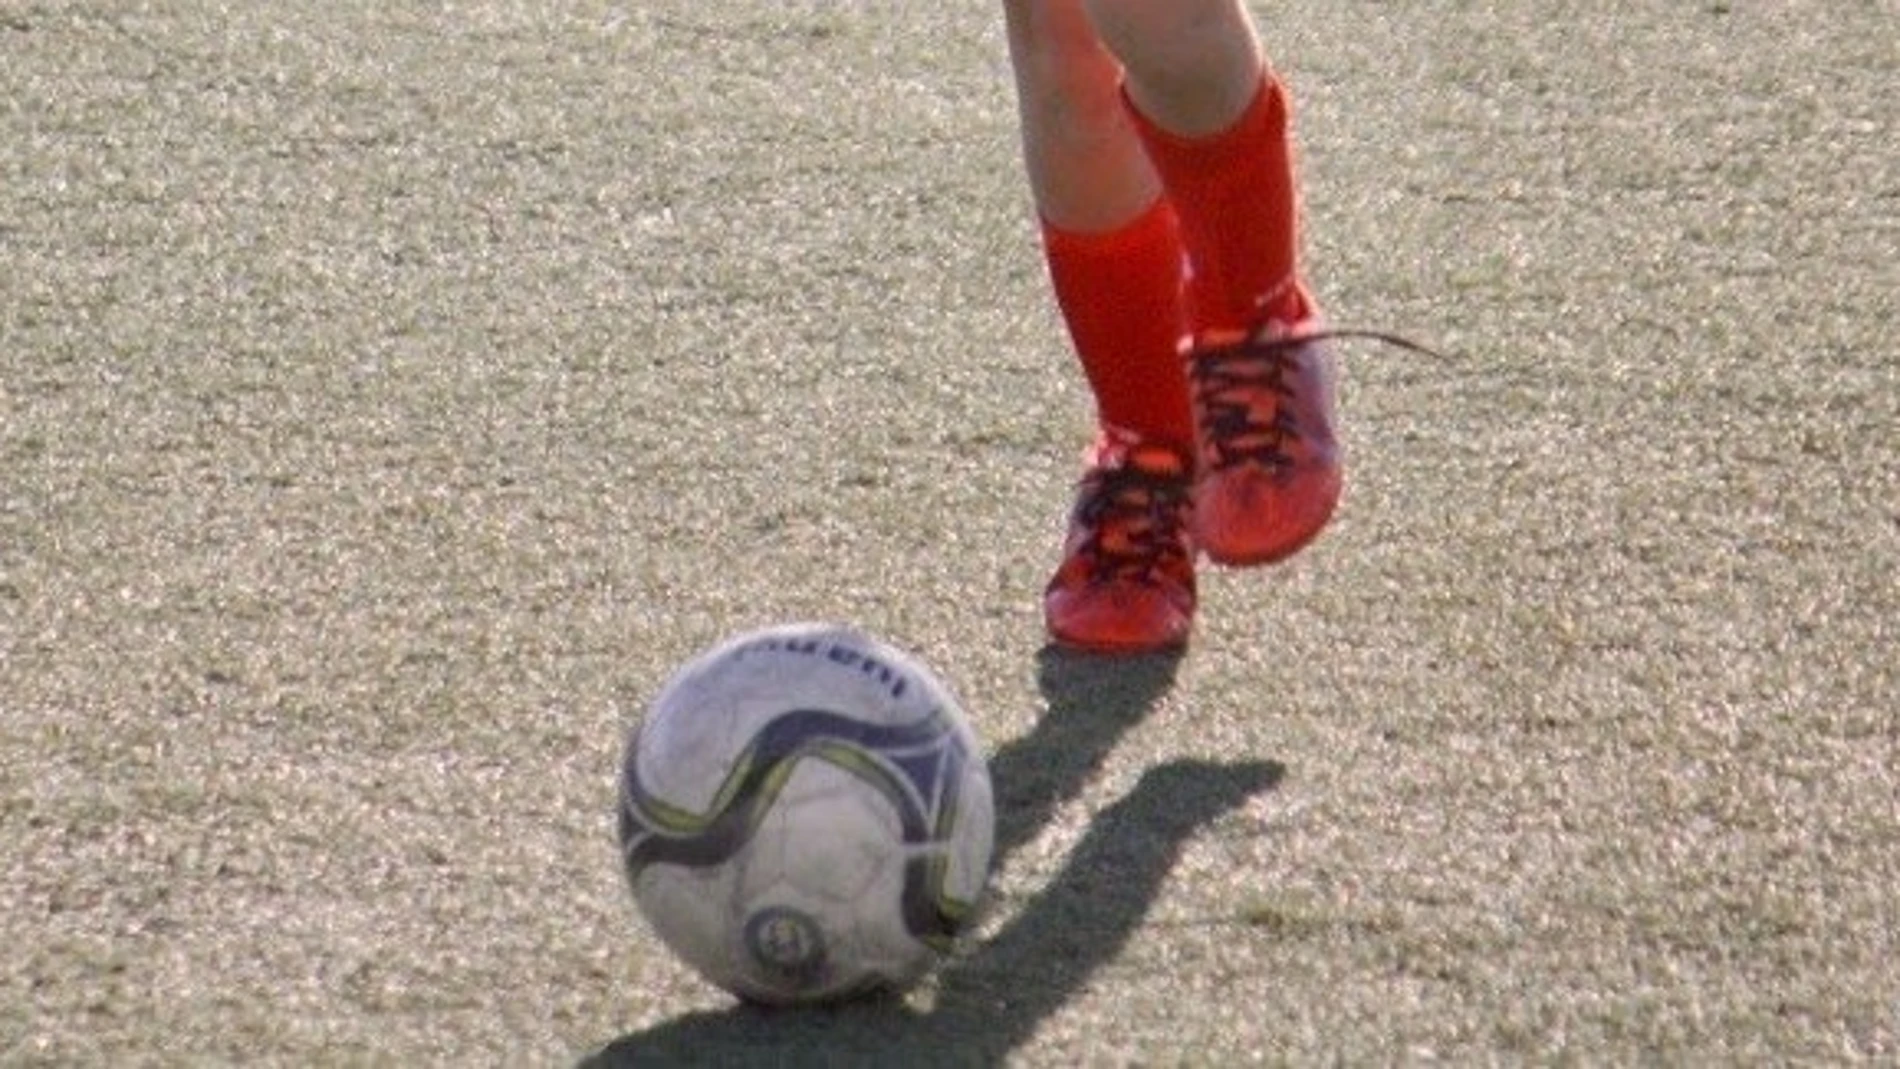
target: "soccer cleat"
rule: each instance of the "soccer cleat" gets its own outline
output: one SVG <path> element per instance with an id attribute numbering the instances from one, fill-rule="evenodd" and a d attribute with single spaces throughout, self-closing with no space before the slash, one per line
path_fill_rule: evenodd
<path id="1" fill-rule="evenodd" d="M 1335 434 L 1335 369 L 1328 336 L 1315 316 L 1289 323 L 1268 320 L 1252 332 L 1206 332 L 1195 338 L 1187 354 L 1199 455 L 1194 494 L 1194 540 L 1216 563 L 1245 566 L 1283 560 L 1311 542 L 1331 518 L 1343 488 L 1340 450 Z"/>
<path id="2" fill-rule="evenodd" d="M 1062 563 L 1044 591 L 1045 620 L 1050 636 L 1063 645 L 1104 653 L 1137 653 L 1176 647 L 1186 642 L 1197 601 L 1190 524 L 1191 460 L 1175 449 L 1107 430 L 1091 450 L 1071 517 Z"/>

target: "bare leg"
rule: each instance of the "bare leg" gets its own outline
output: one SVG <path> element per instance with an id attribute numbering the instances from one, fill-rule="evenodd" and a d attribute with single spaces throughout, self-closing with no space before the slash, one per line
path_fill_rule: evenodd
<path id="1" fill-rule="evenodd" d="M 1108 48 L 1126 66 L 1129 95 L 1138 108 L 1158 125 L 1178 135 L 1199 137 L 1228 127 L 1252 102 L 1267 67 L 1252 20 L 1240 0 L 1085 0 L 1088 16 Z"/>
<path id="2" fill-rule="evenodd" d="M 1081 0 L 1005 0 L 1009 44 L 1016 77 L 1026 171 L 1037 210 L 1045 221 L 1078 233 L 1108 231 L 1134 218 L 1158 200 L 1161 187 L 1119 99 L 1123 67 L 1097 35 Z"/>

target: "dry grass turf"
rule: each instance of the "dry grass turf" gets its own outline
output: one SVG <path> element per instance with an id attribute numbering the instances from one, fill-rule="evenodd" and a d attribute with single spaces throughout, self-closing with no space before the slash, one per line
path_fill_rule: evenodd
<path id="1" fill-rule="evenodd" d="M 1340 324 L 1403 330 L 1450 352 L 1446 362 L 1363 348 L 1346 354 L 1352 487 L 1335 528 L 1284 568 L 1206 576 L 1201 632 L 1185 656 L 1112 664 L 1043 651 L 1038 611 L 1089 409 L 1048 301 L 1020 174 L 998 12 L 990 1 L 727 2 L 0 0 L 0 945 L 0 1063 L 11 1065 L 1141 1064 L 1888 1063 L 1900 1057 L 1898 645 L 1900 641 L 1900 153 L 1900 42 L 1892 0 L 1263 5 L 1263 25 L 1299 102 L 1311 274 Z M 985 737 L 999 784 L 1003 851 L 990 921 L 937 982 L 908 1001 L 792 1015 L 741 1010 L 657 950 L 621 885 L 612 843 L 613 774 L 622 733 L 674 663 L 732 630 L 793 618 L 851 620 L 918 652 L 958 690 Z"/>

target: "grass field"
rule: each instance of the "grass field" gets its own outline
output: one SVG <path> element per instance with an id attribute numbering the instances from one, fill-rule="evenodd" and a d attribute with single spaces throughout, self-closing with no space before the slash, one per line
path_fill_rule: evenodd
<path id="1" fill-rule="evenodd" d="M 1414 334 L 1451 357 L 1346 353 L 1351 487 L 1335 528 L 1288 566 L 1206 576 L 1200 633 L 1185 656 L 1114 664 L 1045 651 L 1038 612 L 1090 411 L 1046 293 L 1020 170 L 998 12 L 990 2 L 700 2 L 0 0 L 0 855 L 0 1065 L 1293 1064 L 1890 1064 L 1900 1056 L 1900 654 L 1900 32 L 1894 0 L 1332 3 L 1259 9 L 1299 107 L 1311 275 L 1338 323 Z M 623 889 L 613 850 L 613 773 L 623 732 L 677 661 L 733 630 L 796 617 L 852 621 L 918 652 L 957 689 L 985 737 L 999 789 L 1000 863 L 991 918 L 967 952 L 910 1001 L 794 1015 L 741 1010 L 658 951 Z"/>

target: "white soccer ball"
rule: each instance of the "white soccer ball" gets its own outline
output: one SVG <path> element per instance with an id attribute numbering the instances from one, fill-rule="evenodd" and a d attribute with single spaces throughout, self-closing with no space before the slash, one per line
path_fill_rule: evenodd
<path id="1" fill-rule="evenodd" d="M 908 988 L 938 964 L 969 920 L 987 883 L 994 833 L 991 782 L 975 733 L 945 685 L 912 657 L 853 629 L 796 623 L 740 635 L 686 663 L 664 686 L 627 742 L 620 780 L 619 835 L 627 878 L 643 915 L 669 947 L 703 976 L 745 999 L 773 1004 L 834 1001 L 875 990 Z"/>

